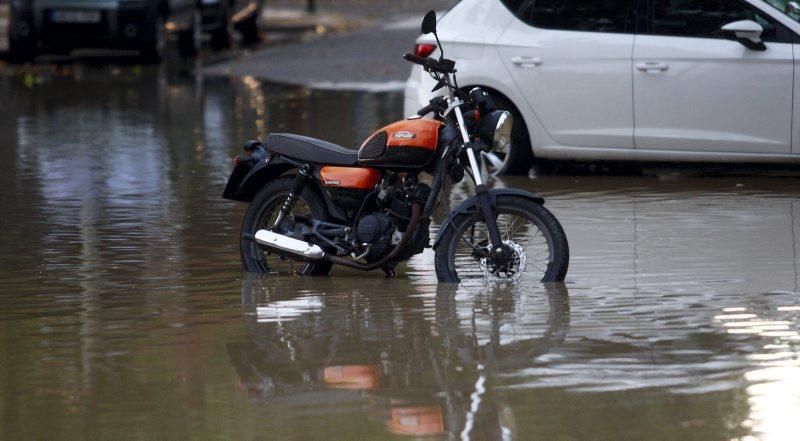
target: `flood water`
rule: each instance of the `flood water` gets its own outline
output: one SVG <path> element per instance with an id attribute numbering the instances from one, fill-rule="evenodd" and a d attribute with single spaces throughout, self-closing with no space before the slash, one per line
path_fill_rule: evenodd
<path id="1" fill-rule="evenodd" d="M 250 80 L 201 82 L 164 68 L 143 69 L 75 66 L 30 75 L 7 72 L 0 83 L 0 439 L 397 439 L 426 436 L 442 439 L 796 439 L 800 399 L 800 175 L 767 172 L 755 175 L 658 172 L 641 176 L 580 175 L 506 179 L 496 184 L 539 192 L 563 224 L 570 240 L 572 261 L 566 284 L 550 286 L 458 287 L 436 285 L 431 252 L 414 258 L 395 280 L 340 271 L 331 278 L 260 278 L 242 274 L 238 259 L 238 230 L 245 206 L 219 198 L 240 142 L 273 131 L 299 132 L 353 146 L 381 124 L 401 117 L 400 95 L 317 92 L 266 85 Z M 453 188 L 449 203 L 456 205 L 470 190 L 464 185 Z"/>

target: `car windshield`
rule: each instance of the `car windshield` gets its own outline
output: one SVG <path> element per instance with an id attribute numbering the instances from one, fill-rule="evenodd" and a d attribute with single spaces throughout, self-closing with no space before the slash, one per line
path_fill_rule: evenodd
<path id="1" fill-rule="evenodd" d="M 768 4 L 777 9 L 783 12 L 790 17 L 796 21 L 800 21 L 800 1 L 794 0 L 763 0 Z"/>

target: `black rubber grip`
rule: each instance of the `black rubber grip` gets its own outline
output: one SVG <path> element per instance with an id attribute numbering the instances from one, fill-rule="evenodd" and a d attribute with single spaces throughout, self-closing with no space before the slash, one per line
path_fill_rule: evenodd
<path id="1" fill-rule="evenodd" d="M 424 116 L 434 110 L 434 106 L 432 105 L 427 105 L 418 111 L 417 114 L 420 116 Z"/>
<path id="2" fill-rule="evenodd" d="M 423 66 L 427 64 L 426 60 L 427 59 L 410 53 L 406 53 L 403 58 L 411 62 L 416 64 L 423 65 Z"/>

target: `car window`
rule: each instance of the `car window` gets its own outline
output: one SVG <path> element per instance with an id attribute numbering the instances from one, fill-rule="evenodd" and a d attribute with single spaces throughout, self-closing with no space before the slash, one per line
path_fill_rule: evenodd
<path id="1" fill-rule="evenodd" d="M 762 40 L 769 42 L 791 42 L 791 36 L 790 31 L 763 12 L 751 5 L 740 0 L 653 0 L 652 20 L 650 26 L 650 33 L 658 35 L 704 38 L 726 38 L 721 29 L 724 25 L 741 20 L 752 20 L 760 24 L 764 29 Z"/>
<path id="2" fill-rule="evenodd" d="M 627 32 L 634 33 L 631 10 L 634 0 L 502 0 L 505 5 L 521 20 L 532 26 L 540 28 L 577 31 L 620 33 Z"/>

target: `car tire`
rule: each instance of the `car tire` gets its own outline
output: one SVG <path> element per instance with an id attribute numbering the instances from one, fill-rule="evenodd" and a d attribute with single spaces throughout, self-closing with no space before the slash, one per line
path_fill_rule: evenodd
<path id="1" fill-rule="evenodd" d="M 260 30 L 260 17 L 261 13 L 260 9 L 258 9 L 244 20 L 238 24 L 238 30 L 242 37 L 242 43 L 246 45 L 252 45 L 257 44 L 261 41 Z"/>
<path id="2" fill-rule="evenodd" d="M 144 63 L 155 64 L 160 62 L 163 60 L 166 47 L 166 26 L 164 17 L 162 15 L 158 15 L 152 24 L 152 30 L 149 36 L 145 39 L 144 46 L 141 52 L 141 57 Z"/>
<path id="3" fill-rule="evenodd" d="M 220 50 L 227 49 L 231 47 L 231 34 L 230 30 L 227 25 L 222 28 L 212 31 L 210 45 L 213 50 Z"/>
<path id="4" fill-rule="evenodd" d="M 9 39 L 9 49 L 8 60 L 12 63 L 23 63 L 32 62 L 35 58 L 37 54 L 37 50 L 35 45 L 28 42 L 24 42 L 14 39 Z"/>
<path id="5" fill-rule="evenodd" d="M 12 8 L 10 11 L 10 16 L 8 38 L 8 60 L 13 63 L 21 63 L 30 62 L 34 60 L 37 54 L 37 41 L 29 35 L 26 37 L 17 36 L 12 29 L 16 28 L 15 10 Z"/>
<path id="6" fill-rule="evenodd" d="M 213 50 L 223 50 L 231 47 L 232 29 L 229 6 L 227 2 L 223 2 L 220 7 L 219 18 L 219 26 L 211 32 L 211 38 L 210 45 Z"/>
<path id="7" fill-rule="evenodd" d="M 531 144 L 531 137 L 521 114 L 510 100 L 496 94 L 492 94 L 493 99 L 500 110 L 506 110 L 512 113 L 514 123 L 512 128 L 510 145 L 502 167 L 494 171 L 498 175 L 526 175 L 534 164 L 535 160 Z"/>
<path id="8" fill-rule="evenodd" d="M 192 21 L 187 29 L 181 30 L 178 34 L 178 40 L 177 44 L 179 54 L 184 57 L 193 57 L 197 55 L 201 46 L 202 30 L 202 17 L 199 10 L 195 10 L 193 14 Z"/>

